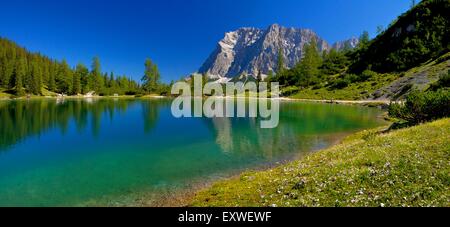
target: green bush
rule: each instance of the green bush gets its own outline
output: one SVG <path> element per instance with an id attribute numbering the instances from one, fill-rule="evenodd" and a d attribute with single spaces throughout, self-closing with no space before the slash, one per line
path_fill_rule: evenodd
<path id="1" fill-rule="evenodd" d="M 373 71 L 369 70 L 364 70 L 366 71 L 363 71 L 359 77 L 359 80 L 362 81 L 366 81 L 377 76 L 377 73 Z"/>
<path id="2" fill-rule="evenodd" d="M 331 87 L 337 89 L 341 89 L 347 87 L 350 83 L 351 82 L 347 79 L 343 78 L 336 80 L 332 85 Z"/>
<path id="3" fill-rule="evenodd" d="M 433 91 L 435 91 L 442 88 L 449 88 L 450 86 L 450 70 L 449 70 L 446 75 L 445 73 L 441 75 L 438 81 L 432 84 L 428 90 Z"/>
<path id="4" fill-rule="evenodd" d="M 284 88 L 282 91 L 282 95 L 285 96 L 290 96 L 295 94 L 299 92 L 301 90 L 297 87 L 295 86 L 291 86 Z"/>
<path id="5" fill-rule="evenodd" d="M 315 84 L 312 88 L 314 90 L 320 89 L 324 86 L 320 83 Z"/>
<path id="6" fill-rule="evenodd" d="M 130 91 L 126 91 L 125 94 L 126 95 L 131 95 L 132 96 L 138 94 L 138 92 L 133 90 L 128 90 Z"/>
<path id="7" fill-rule="evenodd" d="M 350 82 L 350 83 L 354 83 L 359 81 L 359 79 L 357 75 L 353 74 L 348 74 L 343 78 L 346 80 Z"/>
<path id="8" fill-rule="evenodd" d="M 414 92 L 408 95 L 403 103 L 394 103 L 389 106 L 389 116 L 407 121 L 409 124 L 413 125 L 446 117 L 450 117 L 450 92 L 447 90 L 441 90 L 434 92 Z"/>

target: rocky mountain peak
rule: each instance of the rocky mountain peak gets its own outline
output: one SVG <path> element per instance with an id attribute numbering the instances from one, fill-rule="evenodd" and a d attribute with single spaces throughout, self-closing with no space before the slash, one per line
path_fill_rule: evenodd
<path id="1" fill-rule="evenodd" d="M 217 47 L 198 71 L 200 73 L 206 73 L 214 77 L 235 77 L 244 74 L 249 74 L 255 76 L 259 73 L 267 74 L 271 71 L 275 71 L 280 50 L 285 60 L 285 67 L 290 68 L 300 61 L 303 55 L 303 46 L 315 39 L 317 43 L 319 51 L 330 50 L 331 48 L 340 49 L 347 47 L 354 48 L 357 44 L 356 40 L 352 39 L 337 43 L 332 46 L 330 45 L 313 31 L 309 29 L 289 28 L 281 26 L 277 24 L 272 24 L 267 29 L 251 28 L 241 28 L 235 31 L 226 33 L 223 39 L 219 42 Z"/>
<path id="2" fill-rule="evenodd" d="M 350 39 L 334 43 L 332 46 L 332 48 L 337 50 L 352 49 L 357 47 L 359 43 L 359 38 L 355 37 L 350 38 Z"/>

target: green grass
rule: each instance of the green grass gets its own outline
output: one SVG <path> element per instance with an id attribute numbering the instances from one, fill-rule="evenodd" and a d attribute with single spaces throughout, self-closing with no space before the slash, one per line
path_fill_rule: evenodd
<path id="1" fill-rule="evenodd" d="M 400 75 L 394 74 L 378 74 L 377 76 L 366 81 L 362 82 L 352 83 L 348 86 L 342 89 L 334 89 L 332 90 L 326 87 L 321 88 L 317 89 L 309 88 L 300 90 L 297 94 L 291 96 L 291 98 L 306 99 L 324 99 L 328 100 L 332 99 L 337 100 L 358 100 L 365 99 L 372 93 L 378 89 L 392 82 L 400 77 Z"/>
<path id="2" fill-rule="evenodd" d="M 5 99 L 17 97 L 13 92 L 12 90 L 8 90 L 0 88 L 0 99 L 5 98 Z M 38 98 L 44 96 L 56 96 L 56 93 L 49 91 L 44 87 L 40 90 L 42 91 L 42 95 L 32 95 L 29 97 L 34 98 Z M 26 94 L 25 94 L 21 97 L 26 97 Z"/>
<path id="3" fill-rule="evenodd" d="M 12 96 L 7 90 L 0 88 L 0 99 L 7 99 L 11 97 Z"/>
<path id="4" fill-rule="evenodd" d="M 0 92 L 0 99 L 3 98 L 8 98 L 11 96 L 9 94 L 2 92 Z"/>
<path id="5" fill-rule="evenodd" d="M 57 96 L 57 93 L 50 91 L 45 87 L 44 86 L 41 90 L 42 94 L 42 96 Z"/>
<path id="6" fill-rule="evenodd" d="M 368 80 L 368 81 L 351 83 L 349 86 L 341 89 L 332 89 L 325 87 L 318 89 L 308 88 L 300 90 L 299 92 L 289 97 L 292 98 L 302 99 L 339 100 L 360 100 L 368 98 L 368 96 L 377 90 L 389 84 L 402 77 L 409 77 L 419 73 L 427 73 L 428 77 L 433 78 L 438 78 L 440 73 L 449 69 L 450 53 L 447 53 L 436 59 L 402 73 L 386 74 L 380 74 Z M 339 76 L 337 75 L 333 77 Z"/>
<path id="7" fill-rule="evenodd" d="M 380 129 L 365 131 L 346 138 L 342 143 L 331 148 L 310 155 L 300 160 L 265 171 L 253 172 L 247 172 L 238 177 L 215 183 L 211 188 L 198 192 L 189 204 L 193 206 L 249 206 L 253 207 L 266 206 L 417 206 L 450 206 L 450 119 L 446 118 L 435 122 L 382 134 Z"/>

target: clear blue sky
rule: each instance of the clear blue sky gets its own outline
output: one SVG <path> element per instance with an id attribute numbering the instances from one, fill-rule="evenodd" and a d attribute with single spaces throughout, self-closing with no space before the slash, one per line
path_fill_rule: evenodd
<path id="1" fill-rule="evenodd" d="M 265 28 L 274 23 L 290 27 L 311 28 L 330 43 L 358 35 L 365 29 L 373 36 L 378 25 L 386 26 L 394 19 L 409 8 L 411 0 L 256 0 L 102 0 L 67 0 L 61 1 L 39 0 L 11 0 L 2 2 L 0 6 L 0 36 L 8 38 L 33 51 L 38 51 L 50 57 L 60 60 L 64 58 L 72 65 L 82 62 L 90 67 L 92 56 L 99 56 L 102 64 L 102 70 L 131 76 L 135 79 L 139 79 L 143 73 L 143 64 L 146 57 L 151 58 L 158 64 L 164 81 L 169 81 L 196 71 L 213 50 L 226 32 L 242 27 L 256 27 Z"/>

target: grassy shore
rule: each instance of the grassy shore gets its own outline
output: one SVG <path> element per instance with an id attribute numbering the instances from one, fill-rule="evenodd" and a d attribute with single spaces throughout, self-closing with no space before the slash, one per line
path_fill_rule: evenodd
<path id="1" fill-rule="evenodd" d="M 12 96 L 6 92 L 5 89 L 0 89 L 0 99 L 8 99 Z"/>
<path id="2" fill-rule="evenodd" d="M 340 144 L 325 150 L 317 152 L 302 159 L 267 171 L 247 172 L 238 177 L 216 183 L 211 187 L 197 193 L 189 203 L 189 206 L 321 206 L 450 206 L 450 142 L 450 118 L 410 128 L 388 132 L 382 132 L 383 129 L 368 130 L 348 137 Z"/>
<path id="3" fill-rule="evenodd" d="M 378 74 L 377 76 L 367 81 L 351 83 L 347 87 L 340 89 L 331 89 L 324 87 L 316 89 L 312 88 L 303 89 L 296 94 L 292 95 L 291 98 L 302 99 L 322 99 L 349 100 L 363 100 L 367 99 L 370 94 L 380 88 L 394 81 L 399 78 L 399 75 L 393 74 Z"/>

